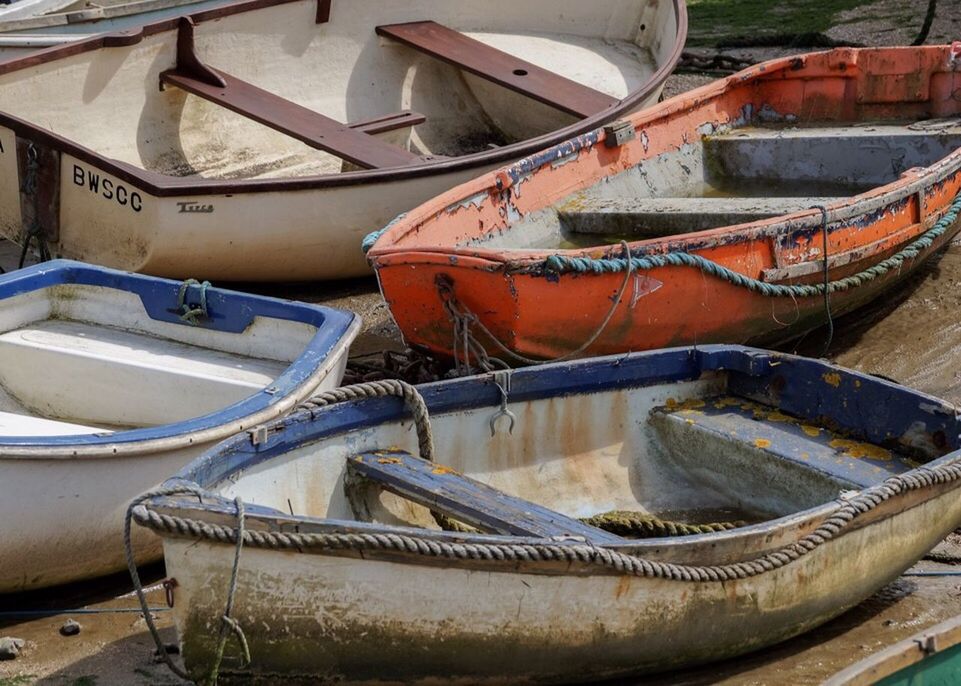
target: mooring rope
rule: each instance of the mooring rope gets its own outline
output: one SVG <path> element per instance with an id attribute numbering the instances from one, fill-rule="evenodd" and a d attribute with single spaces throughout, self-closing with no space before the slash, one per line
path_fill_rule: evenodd
<path id="1" fill-rule="evenodd" d="M 195 279 L 186 279 L 180 286 L 178 294 L 178 308 L 181 320 L 195 326 L 199 324 L 199 318 L 208 318 L 207 295 L 207 290 L 211 285 L 209 281 L 205 281 L 201 282 Z M 200 297 L 198 305 L 190 306 L 186 301 L 187 295 L 191 286 L 198 286 L 200 290 Z"/>
<path id="2" fill-rule="evenodd" d="M 921 252 L 927 249 L 956 222 L 961 211 L 961 194 L 959 194 L 936 224 L 916 240 L 890 257 L 856 274 L 831 282 L 805 285 L 772 284 L 753 278 L 695 254 L 680 252 L 625 258 L 597 258 L 561 255 L 551 255 L 539 266 L 543 271 L 551 273 L 605 274 L 622 272 L 630 268 L 636 271 L 644 271 L 664 267 L 690 267 L 698 269 L 706 274 L 767 297 L 814 297 L 822 295 L 826 290 L 830 293 L 843 292 L 863 285 L 901 267 L 904 262 L 917 258 Z"/>
<path id="3" fill-rule="evenodd" d="M 241 535 L 245 546 L 273 550 L 353 552 L 395 552 L 454 561 L 549 563 L 583 564 L 597 566 L 619 574 L 694 583 L 704 583 L 751 578 L 779 569 L 800 559 L 835 538 L 853 522 L 892 498 L 914 491 L 955 482 L 961 478 L 961 457 L 934 467 L 922 467 L 891 477 L 879 484 L 842 498 L 838 509 L 812 532 L 777 550 L 743 562 L 705 566 L 660 562 L 603 546 L 586 543 L 560 543 L 545 538 L 543 543 L 474 543 L 436 539 L 387 531 L 380 533 L 310 533 L 267 531 L 246 529 Z M 138 504 L 131 509 L 133 518 L 141 525 L 167 534 L 232 545 L 236 544 L 237 530 L 227 526 L 157 512 Z"/>
<path id="4" fill-rule="evenodd" d="M 536 359 L 525 356 L 511 349 L 494 335 L 478 316 L 457 299 L 453 292 L 453 284 L 447 279 L 439 279 L 436 285 L 445 310 L 454 327 L 454 342 L 453 346 L 455 369 L 458 374 L 466 375 L 473 372 L 470 362 L 472 354 L 482 370 L 489 372 L 494 370 L 495 364 L 505 369 L 509 367 L 505 362 L 488 354 L 485 348 L 472 332 L 471 327 L 476 325 L 487 338 L 504 354 L 515 361 L 532 366 L 566 361 L 580 355 L 593 345 L 608 327 L 624 297 L 634 271 L 628 261 L 624 280 L 614 297 L 611 306 L 598 326 L 585 342 L 575 349 L 564 354 L 550 359 Z M 620 242 L 627 256 L 631 253 L 626 241 Z M 461 346 L 463 354 L 463 373 L 460 358 Z"/>

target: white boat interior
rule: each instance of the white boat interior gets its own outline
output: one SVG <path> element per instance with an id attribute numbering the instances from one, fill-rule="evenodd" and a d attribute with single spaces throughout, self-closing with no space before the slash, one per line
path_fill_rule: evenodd
<path id="1" fill-rule="evenodd" d="M 492 150 L 553 132 L 619 105 L 647 87 L 655 73 L 674 59 L 679 34 L 675 1 L 603 0 L 587 4 L 572 0 L 534 0 L 520 4 L 499 0 L 479 4 L 465 0 L 403 2 L 295 0 L 231 13 L 216 7 L 217 19 L 148 26 L 131 46 L 48 53 L 41 63 L 0 73 L 2 110 L 110 159 L 159 174 L 196 179 L 259 179 L 316 176 L 363 169 L 404 167 Z"/>
<path id="2" fill-rule="evenodd" d="M 52 436 L 107 433 L 117 430 L 163 425 L 195 418 L 228 407 L 269 387 L 305 349 L 318 329 L 310 324 L 258 316 L 242 334 L 160 321 L 150 318 L 137 294 L 104 286 L 57 285 L 4 299 L 0 305 L 0 436 Z"/>
<path id="3" fill-rule="evenodd" d="M 233 498 L 276 510 L 273 525 L 284 529 L 293 513 L 300 531 L 350 528 L 347 522 L 438 529 L 430 510 L 437 510 L 487 533 L 534 536 L 585 535 L 586 527 L 575 519 L 622 511 L 682 524 L 771 524 L 742 530 L 762 548 L 773 545 L 766 537 L 791 534 L 790 517 L 818 518 L 842 491 L 862 489 L 950 452 L 942 437 L 956 421 L 952 414 L 927 413 L 913 394 L 879 382 L 863 392 L 904 410 L 897 421 L 858 426 L 862 416 L 841 408 L 848 391 L 831 394 L 837 387 L 870 382 L 829 369 L 826 381 L 815 375 L 810 392 L 801 373 L 786 392 L 833 399 L 822 402 L 795 397 L 782 403 L 771 398 L 769 380 L 731 371 L 705 372 L 700 378 L 511 402 L 506 405 L 514 419 L 498 410 L 491 382 L 477 381 L 436 396 L 455 408 L 433 410 L 431 423 L 436 449 L 433 465 L 403 454 L 418 455 L 417 435 L 409 421 L 375 421 L 387 415 L 379 408 L 364 408 L 363 415 L 373 418 L 360 429 L 326 434 L 324 426 L 336 425 L 336 407 L 328 420 L 311 429 L 302 419 L 289 422 L 282 433 L 286 448 L 265 460 L 226 451 L 204 475 L 221 474 L 221 480 L 201 485 L 224 496 L 227 513 Z M 711 548 L 719 561 L 745 552 L 732 538 Z M 609 535 L 597 529 L 593 540 L 610 543 Z M 521 395 L 525 379 L 511 384 Z M 425 388 L 426 400 L 432 404 L 430 387 Z M 820 416 L 804 408 L 819 407 Z"/>

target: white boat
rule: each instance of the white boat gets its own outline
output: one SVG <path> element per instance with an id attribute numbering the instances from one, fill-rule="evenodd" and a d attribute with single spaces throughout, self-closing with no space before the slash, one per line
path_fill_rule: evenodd
<path id="1" fill-rule="evenodd" d="M 364 236 L 417 204 L 476 175 L 655 103 L 681 52 L 687 30 L 684 0 L 530 0 L 526 2 L 455 0 L 250 0 L 99 36 L 0 63 L 0 232 L 20 243 L 44 240 L 52 254 L 160 276 L 251 281 L 334 279 L 371 273 L 359 247 Z"/>
<path id="2" fill-rule="evenodd" d="M 357 316 L 338 310 L 227 291 L 195 283 L 180 283 L 57 260 L 0 276 L 0 576 L 0 592 L 15 592 L 93 577 L 123 569 L 122 530 L 124 508 L 129 499 L 175 472 L 219 440 L 287 412 L 314 392 L 338 386 L 344 372 L 349 345 L 360 325 Z M 138 538 L 139 560 L 156 559 L 161 549 L 151 537 Z"/>
<path id="3" fill-rule="evenodd" d="M 957 408 L 926 395 L 824 362 L 731 346 L 705 346 L 548 365 L 420 386 L 431 419 L 413 421 L 398 398 L 354 400 L 321 410 L 319 404 L 222 444 L 166 482 L 166 488 L 132 503 L 132 518 L 162 535 L 167 573 L 177 581 L 171 600 L 184 663 L 193 680 L 213 674 L 314 683 L 551 683 L 623 677 L 735 656 L 797 635 L 839 615 L 896 578 L 961 522 L 961 421 Z M 249 665 L 238 666 L 240 632 L 249 648 Z M 352 395 L 341 388 L 324 403 Z"/>
<path id="4" fill-rule="evenodd" d="M 129 30 L 143 24 L 223 5 L 237 0 L 137 0 L 130 2 L 123 0 L 18 0 L 13 3 L 0 7 L 0 59 L 9 59 L 43 49 L 93 37 L 97 34 Z"/>

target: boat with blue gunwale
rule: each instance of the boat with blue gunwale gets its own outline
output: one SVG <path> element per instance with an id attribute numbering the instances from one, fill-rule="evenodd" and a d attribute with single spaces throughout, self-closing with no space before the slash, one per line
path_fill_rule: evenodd
<path id="1" fill-rule="evenodd" d="M 961 417 L 953 405 L 883 380 L 815 360 L 733 346 L 703 346 L 547 365 L 411 387 L 396 382 L 349 387 L 319 396 L 304 409 L 223 443 L 132 504 L 127 516 L 162 535 L 167 573 L 178 581 L 171 598 L 184 663 L 191 678 L 221 677 L 414 683 L 549 683 L 621 677 L 727 658 L 792 637 L 836 617 L 897 577 L 961 522 Z M 239 664 L 241 632 L 250 664 Z"/>
<path id="2" fill-rule="evenodd" d="M 241 430 L 284 414 L 315 392 L 338 386 L 344 373 L 349 345 L 361 326 L 358 316 L 334 309 L 239 293 L 195 282 L 182 283 L 65 261 L 52 261 L 0 276 L 0 523 L 0 592 L 15 592 L 94 577 L 123 569 L 122 521 L 128 499 L 165 479 L 217 442 Z M 155 539 L 140 535 L 135 542 L 139 561 L 155 559 L 161 554 Z"/>

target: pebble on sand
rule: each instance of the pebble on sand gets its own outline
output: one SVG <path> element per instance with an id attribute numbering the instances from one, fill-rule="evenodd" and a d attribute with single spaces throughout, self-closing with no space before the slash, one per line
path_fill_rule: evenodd
<path id="1" fill-rule="evenodd" d="M 2 637 L 0 640 L 0 660 L 12 660 L 19 656 L 20 653 L 26 642 L 22 639 L 11 637 Z"/>
<path id="2" fill-rule="evenodd" d="M 73 619 L 67 619 L 59 630 L 62 636 L 72 636 L 80 633 L 81 625 Z"/>

